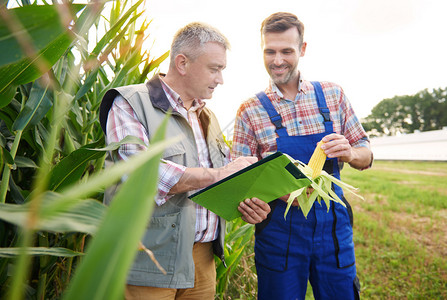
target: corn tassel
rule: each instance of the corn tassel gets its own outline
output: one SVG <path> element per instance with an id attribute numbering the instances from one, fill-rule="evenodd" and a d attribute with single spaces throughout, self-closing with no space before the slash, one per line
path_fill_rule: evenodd
<path id="1" fill-rule="evenodd" d="M 309 161 L 308 165 L 312 170 L 312 179 L 314 179 L 320 175 L 326 160 L 326 155 L 321 146 L 324 142 L 320 141 L 317 145 Z"/>

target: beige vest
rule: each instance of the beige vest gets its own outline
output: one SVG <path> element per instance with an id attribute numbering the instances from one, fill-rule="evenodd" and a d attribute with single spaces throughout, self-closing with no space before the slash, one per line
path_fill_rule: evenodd
<path id="1" fill-rule="evenodd" d="M 139 253 L 129 273 L 128 284 L 143 286 L 150 286 L 170 288 L 189 288 L 194 286 L 194 268 L 192 255 L 195 233 L 195 210 L 194 203 L 188 198 L 188 194 L 184 193 L 176 195 L 160 206 L 156 206 L 143 239 L 144 245 L 154 252 L 155 257 L 168 273 L 163 275 L 145 253 Z M 149 139 L 171 108 L 157 75 L 147 83 L 116 88 L 108 91 L 105 95 L 101 104 L 100 119 L 102 128 L 105 132 L 108 112 L 117 94 L 123 96 L 132 107 L 141 123 L 149 134 Z M 197 148 L 192 129 L 186 119 L 175 111 L 170 118 L 167 128 L 166 136 L 183 136 L 182 140 L 171 146 L 164 151 L 163 158 L 187 167 L 199 167 Z M 199 118 L 204 131 L 213 167 L 217 168 L 225 165 L 226 159 L 223 150 L 225 146 L 222 134 L 215 116 L 209 109 L 204 108 L 200 114 Z M 220 234 L 218 240 L 213 242 L 214 253 L 223 260 L 223 250 L 225 230 L 225 221 L 220 217 Z"/>

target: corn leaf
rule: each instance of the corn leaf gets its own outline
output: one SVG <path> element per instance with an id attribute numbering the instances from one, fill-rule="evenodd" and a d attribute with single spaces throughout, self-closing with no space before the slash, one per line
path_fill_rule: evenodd
<path id="1" fill-rule="evenodd" d="M 225 240 L 227 243 L 231 243 L 240 238 L 243 237 L 247 236 L 247 233 L 251 231 L 253 231 L 253 225 L 251 224 L 244 224 L 236 230 L 231 231 L 231 233 L 227 235 L 226 234 Z"/>
<path id="2" fill-rule="evenodd" d="M 32 86 L 29 98 L 26 103 L 23 109 L 15 121 L 12 128 L 13 131 L 24 130 L 26 126 L 31 125 L 36 125 L 46 114 L 52 105 L 52 101 L 53 102 L 48 89 L 48 85 L 44 86 L 41 86 L 38 81 L 35 81 Z"/>
<path id="3" fill-rule="evenodd" d="M 144 232 L 152 211 L 154 203 L 154 199 L 157 189 L 159 162 L 163 149 L 158 149 L 155 155 L 129 175 L 128 179 L 124 182 L 112 201 L 104 220 L 97 233 L 89 245 L 83 260 L 77 269 L 66 294 L 62 299 L 122 299 L 128 270 L 132 264 L 138 248 L 138 243 Z M 163 137 L 167 123 L 166 119 L 153 138 L 151 148 L 147 152 L 154 151 L 154 147 Z"/>
<path id="4" fill-rule="evenodd" d="M 285 219 L 287 214 L 287 213 L 289 210 L 295 199 L 296 198 L 303 194 L 307 189 L 307 187 L 304 187 L 292 192 L 289 197 L 287 201 L 288 205 L 287 204 L 286 210 L 284 216 Z"/>
<path id="5" fill-rule="evenodd" d="M 14 159 L 14 161 L 17 167 L 22 168 L 38 168 L 38 167 L 34 161 L 27 157 L 21 156 L 16 156 Z"/>
<path id="6" fill-rule="evenodd" d="M 321 199 L 325 202 L 328 212 L 330 207 L 330 200 L 339 203 L 345 207 L 345 204 L 332 189 L 332 184 L 336 184 L 344 190 L 349 192 L 362 199 L 364 198 L 354 193 L 355 188 L 330 175 L 322 169 L 321 174 L 311 180 L 310 185 L 290 193 L 287 206 L 283 217 L 286 218 L 287 214 L 294 199 L 297 199 L 303 214 L 306 218 L 316 200 L 321 204 Z M 286 155 L 300 170 L 304 174 L 310 179 L 314 171 L 309 166 L 287 155 Z M 312 193 L 308 197 L 306 192 L 309 187 L 314 189 Z"/>
<path id="7" fill-rule="evenodd" d="M 95 200 L 77 200 L 72 202 L 70 206 L 62 207 L 57 210 L 53 210 L 53 214 L 47 214 L 38 219 L 33 229 L 37 230 L 55 232 L 82 232 L 90 234 L 95 233 L 105 213 L 106 207 L 102 204 Z M 19 205 L 15 204 L 6 204 L 2 203 L 0 206 L 0 219 L 21 227 L 27 226 L 30 209 L 30 203 L 23 204 Z M 50 193 L 44 200 L 42 209 L 45 210 L 45 207 L 50 206 L 56 199 L 56 194 Z"/>
<path id="8" fill-rule="evenodd" d="M 67 257 L 71 257 L 84 255 L 84 253 L 71 250 L 66 248 L 56 247 L 30 247 L 25 250 L 29 255 L 36 256 L 48 256 Z M 0 248 L 0 257 L 11 258 L 20 255 L 24 248 L 12 247 L 10 248 Z"/>
<path id="9" fill-rule="evenodd" d="M 66 157 L 59 162 L 52 170 L 50 174 L 50 178 L 49 187 L 50 190 L 58 191 L 65 187 L 70 185 L 78 181 L 81 177 L 84 172 L 88 162 L 92 160 L 98 159 L 105 155 L 105 151 L 95 151 L 90 148 L 94 148 L 94 144 L 89 144 L 72 152 Z"/>
<path id="10" fill-rule="evenodd" d="M 0 37 L 2 53 L 0 61 L 0 108 L 9 104 L 16 91 L 18 85 L 30 82 L 38 78 L 52 66 L 64 53 L 71 44 L 72 38 L 60 24 L 59 15 L 56 8 L 52 5 L 31 5 L 8 10 L 4 13 L 10 14 L 13 20 L 18 20 L 24 29 L 31 38 L 31 42 L 37 55 L 32 59 L 24 55 L 15 37 L 19 32 L 15 32 L 11 33 L 4 19 L 0 19 Z M 46 64 L 46 70 L 40 69 L 35 65 L 37 59 Z M 72 5 L 73 11 L 80 11 L 85 5 Z M 3 51 L 10 51 L 9 55 Z"/>
<path id="11" fill-rule="evenodd" d="M 313 201 L 309 198 L 307 196 L 306 192 L 305 192 L 303 193 L 297 197 L 297 200 L 299 204 L 299 206 L 302 211 L 302 212 L 306 219 L 307 217 L 307 216 L 311 209 L 313 205 L 314 201 Z"/>
<path id="12" fill-rule="evenodd" d="M 141 165 L 151 159 L 168 146 L 180 139 L 180 137 L 174 137 L 151 145 L 150 149 L 142 152 L 129 158 L 127 161 L 121 161 L 116 163 L 112 166 L 90 177 L 88 181 L 72 184 L 61 190 L 61 192 L 58 197 L 58 201 L 54 201 L 51 206 L 46 207 L 41 212 L 42 215 L 48 214 L 52 215 L 54 210 L 59 210 L 71 205 L 77 199 L 82 199 L 100 191 L 106 187 L 118 181 L 126 174 L 130 174 L 142 166 Z M 144 178 L 148 178 L 145 174 Z M 158 165 L 156 169 L 158 170 Z"/>
<path id="13" fill-rule="evenodd" d="M 106 147 L 100 148 L 96 148 L 96 146 L 103 143 L 102 141 L 87 145 L 72 152 L 55 166 L 50 173 L 50 180 L 49 187 L 51 190 L 58 191 L 78 181 L 82 176 L 89 161 L 98 159 L 106 155 L 106 151 L 114 151 L 124 144 L 138 144 L 146 146 L 140 139 L 130 136 L 126 136 L 122 141 L 110 144 Z"/>

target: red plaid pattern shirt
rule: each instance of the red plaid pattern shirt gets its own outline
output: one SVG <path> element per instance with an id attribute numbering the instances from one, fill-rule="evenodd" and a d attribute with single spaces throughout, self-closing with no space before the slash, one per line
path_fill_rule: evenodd
<path id="1" fill-rule="evenodd" d="M 141 139 L 148 145 L 149 136 L 144 127 L 139 121 L 135 113 L 130 105 L 122 96 L 118 95 L 115 99 L 109 113 L 107 123 L 107 143 L 117 142 L 129 135 L 133 135 Z M 200 123 L 198 119 L 198 115 L 205 105 L 205 101 L 195 100 L 191 108 L 187 111 L 184 107 L 179 95 L 174 91 L 165 83 L 161 79 L 162 86 L 169 101 L 174 110 L 179 113 L 186 119 L 191 126 L 195 137 L 200 165 L 205 168 L 212 167 L 207 146 Z M 159 176 L 158 193 L 155 200 L 159 206 L 164 204 L 172 196 L 168 195 L 169 191 L 179 180 L 186 170 L 185 166 L 179 165 L 169 161 L 164 160 L 159 166 Z M 215 240 L 218 235 L 218 230 L 219 220 L 218 216 L 197 204 L 195 204 L 196 208 L 196 222 L 195 227 L 196 231 L 195 242 L 207 242 Z M 130 156 L 140 151 L 144 151 L 146 147 L 136 144 L 126 144 L 121 146 L 118 152 L 119 158 L 125 160 Z"/>
<path id="2" fill-rule="evenodd" d="M 277 152 L 275 127 L 271 122 L 266 111 L 256 96 L 242 103 L 238 110 L 235 122 L 232 152 L 232 158 L 243 156 L 257 156 L 261 158 L 267 156 L 269 152 Z M 310 135 L 325 132 L 323 118 L 319 112 L 313 85 L 308 81 L 300 80 L 298 94 L 294 100 L 285 99 L 277 87 L 272 82 L 265 91 L 275 108 L 282 118 L 282 123 L 290 136 Z M 341 87 L 333 83 L 327 82 L 321 82 L 322 87 L 330 113 L 330 117 L 333 122 L 333 128 L 336 133 L 344 135 L 353 147 L 369 147 L 369 141 L 367 135 L 355 114 Z"/>

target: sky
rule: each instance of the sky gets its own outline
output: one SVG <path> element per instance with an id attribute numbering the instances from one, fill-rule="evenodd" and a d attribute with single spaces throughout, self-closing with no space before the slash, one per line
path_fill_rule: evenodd
<path id="1" fill-rule="evenodd" d="M 211 100 L 207 100 L 207 104 L 217 116 L 224 134 L 231 132 L 235 115 L 240 103 L 260 91 L 265 89 L 268 84 L 268 76 L 263 63 L 259 30 L 262 21 L 273 12 L 284 11 L 294 13 L 304 23 L 305 29 L 304 39 L 307 43 L 306 55 L 300 59 L 299 68 L 303 77 L 308 80 L 330 81 L 341 84 L 359 119 L 369 115 L 372 108 L 384 99 L 400 95 L 411 95 L 425 89 L 442 88 L 447 87 L 447 4 L 445 0 L 280 0 L 273 1 L 257 0 L 219 0 L 146 0 L 146 17 L 153 20 L 148 30 L 151 36 L 149 40 L 152 55 L 159 56 L 170 48 L 172 37 L 179 28 L 190 22 L 197 21 L 205 22 L 219 29 L 230 41 L 231 49 L 227 54 L 227 67 L 223 72 L 224 84 L 217 87 Z M 168 60 L 160 66 L 160 72 L 168 72 Z"/>

